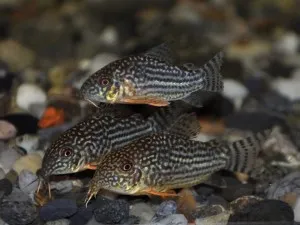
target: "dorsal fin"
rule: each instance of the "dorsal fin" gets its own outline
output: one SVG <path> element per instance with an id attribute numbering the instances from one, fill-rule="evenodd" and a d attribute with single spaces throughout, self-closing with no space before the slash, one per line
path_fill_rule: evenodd
<path id="1" fill-rule="evenodd" d="M 195 113 L 186 113 L 177 118 L 171 126 L 167 128 L 166 132 L 182 136 L 186 136 L 190 138 L 191 139 L 197 137 L 201 131 L 201 127 L 197 117 Z"/>
<path id="2" fill-rule="evenodd" d="M 174 53 L 170 47 L 169 43 L 165 42 L 161 44 L 152 48 L 144 53 L 145 55 L 159 59 L 166 62 L 166 63 L 170 64 L 174 63 L 175 60 Z"/>

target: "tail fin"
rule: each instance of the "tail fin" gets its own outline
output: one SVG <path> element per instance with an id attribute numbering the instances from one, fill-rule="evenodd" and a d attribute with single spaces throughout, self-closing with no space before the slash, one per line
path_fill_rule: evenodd
<path id="1" fill-rule="evenodd" d="M 201 98 L 198 97 L 205 92 L 222 92 L 224 87 L 223 78 L 220 72 L 221 67 L 223 63 L 223 60 L 224 54 L 222 51 L 218 53 L 211 59 L 202 67 L 201 68 L 197 68 L 192 64 L 188 63 L 183 65 L 184 69 L 185 69 L 194 73 L 197 73 L 203 80 L 202 84 L 203 84 L 202 88 L 192 93 L 186 97 L 182 99 L 184 102 L 188 103 L 197 107 L 201 107 L 202 103 Z"/>
<path id="2" fill-rule="evenodd" d="M 251 135 L 244 139 L 233 142 L 227 145 L 224 150 L 229 157 L 229 159 L 227 162 L 226 169 L 234 172 L 238 172 L 247 173 L 253 169 L 255 165 L 256 161 L 256 159 L 262 147 L 262 144 L 266 141 L 269 136 L 271 132 L 271 130 L 270 129 Z"/>

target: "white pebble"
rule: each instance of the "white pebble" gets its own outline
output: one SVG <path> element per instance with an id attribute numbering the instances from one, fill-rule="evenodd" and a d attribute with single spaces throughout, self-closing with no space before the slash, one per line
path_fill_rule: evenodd
<path id="1" fill-rule="evenodd" d="M 300 197 L 298 196 L 295 204 L 293 209 L 294 211 L 294 221 L 296 222 L 300 222 Z"/>
<path id="2" fill-rule="evenodd" d="M 277 91 L 283 95 L 287 97 L 291 100 L 295 100 L 300 98 L 300 94 L 299 90 L 300 84 L 300 79 L 289 79 L 279 78 L 275 80 L 274 80 L 271 85 L 273 89 Z"/>
<path id="3" fill-rule="evenodd" d="M 5 150 L 0 152 L 0 168 L 2 168 L 5 173 L 8 173 L 11 169 L 16 161 L 20 158 L 21 158 L 21 154 L 16 151 L 17 150 L 12 148 L 8 148 Z"/>
<path id="4" fill-rule="evenodd" d="M 182 214 L 174 214 L 170 215 L 163 219 L 158 222 L 154 223 L 149 223 L 146 225 L 187 225 L 188 223 L 188 222 L 184 215 Z"/>
<path id="5" fill-rule="evenodd" d="M 297 52 L 299 44 L 299 40 L 298 35 L 292 32 L 287 32 L 277 41 L 276 42 L 274 47 L 277 52 L 279 52 L 284 55 L 295 55 Z"/>
<path id="6" fill-rule="evenodd" d="M 151 206 L 145 203 L 137 203 L 133 205 L 132 204 L 130 211 L 130 215 L 132 215 L 136 216 L 140 218 L 140 224 L 142 224 L 149 223 L 155 214 L 155 213 Z"/>
<path id="7" fill-rule="evenodd" d="M 18 106 L 19 107 L 24 110 L 28 111 L 30 110 L 30 106 L 34 104 L 41 104 L 45 105 L 47 100 L 47 96 L 45 92 L 38 86 L 33 84 L 28 84 L 24 83 L 18 87 L 16 98 L 16 102 Z"/>
<path id="8" fill-rule="evenodd" d="M 15 137 L 17 133 L 17 130 L 15 126 L 9 122 L 4 120 L 0 120 L 0 140 L 5 140 Z"/>
<path id="9" fill-rule="evenodd" d="M 5 222 L 0 218 L 0 225 L 10 225 Z"/>
<path id="10" fill-rule="evenodd" d="M 20 136 L 16 137 L 16 144 L 17 146 L 22 148 L 26 150 L 27 153 L 31 153 L 37 150 L 39 142 L 39 136 L 36 135 L 27 134 Z"/>
<path id="11" fill-rule="evenodd" d="M 45 222 L 47 223 L 44 225 L 69 225 L 70 224 L 70 220 L 66 219 L 60 219 L 58 220 Z"/>
<path id="12" fill-rule="evenodd" d="M 246 87 L 237 81 L 236 81 L 232 79 L 224 79 L 224 86 L 223 95 L 233 101 L 234 104 L 236 109 L 239 109 L 242 103 L 244 98 L 248 95 L 248 91 Z"/>
<path id="13" fill-rule="evenodd" d="M 19 177 L 18 181 L 20 189 L 24 192 L 28 194 L 30 194 L 36 191 L 38 186 L 38 180 L 36 175 L 30 171 L 26 170 L 22 170 L 20 174 L 19 173 Z"/>
<path id="14" fill-rule="evenodd" d="M 105 28 L 99 37 L 99 41 L 104 44 L 107 45 L 115 46 L 118 42 L 118 33 L 115 27 L 111 26 L 109 26 Z"/>

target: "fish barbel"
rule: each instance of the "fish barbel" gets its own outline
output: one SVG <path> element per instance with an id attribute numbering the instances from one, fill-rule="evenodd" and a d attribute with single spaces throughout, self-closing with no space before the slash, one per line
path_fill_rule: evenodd
<path id="1" fill-rule="evenodd" d="M 186 109 L 182 108 L 180 104 L 176 104 L 159 109 L 150 116 L 145 118 L 140 114 L 135 114 L 125 117 L 120 117 L 115 114 L 111 108 L 107 109 L 108 114 L 103 110 L 88 117 L 63 133 L 52 143 L 46 151 L 42 162 L 42 166 L 39 175 L 42 177 L 47 177 L 51 175 L 66 174 L 74 173 L 88 169 L 96 169 L 97 163 L 97 159 L 113 149 L 117 149 L 145 135 L 162 130 L 168 130 L 175 133 L 185 135 L 188 133 L 195 136 L 200 130 L 200 125 L 195 114 L 185 113 Z"/>
<path id="2" fill-rule="evenodd" d="M 173 195 L 172 189 L 187 188 L 204 182 L 214 173 L 223 169 L 238 172 L 247 173 L 253 168 L 262 143 L 271 132 L 267 130 L 265 131 L 231 143 L 227 143 L 223 141 L 212 140 L 207 142 L 201 142 L 192 140 L 188 137 L 171 134 L 165 132 L 153 134 L 139 139 L 125 146 L 121 149 L 117 151 L 113 151 L 101 158 L 101 161 L 90 183 L 86 203 L 102 189 L 107 190 L 121 194 L 134 195 L 155 195 L 164 196 Z"/>
<path id="3" fill-rule="evenodd" d="M 223 81 L 220 73 L 220 69 L 223 62 L 223 51 L 218 53 L 204 65 L 199 68 L 190 63 L 185 64 L 178 66 L 173 64 L 174 58 L 171 50 L 165 42 L 143 53 L 137 55 L 129 56 L 122 58 L 110 63 L 97 71 L 88 78 L 82 85 L 80 91 L 83 98 L 95 105 L 100 102 L 109 103 L 138 104 L 146 104 L 156 106 L 167 106 L 171 101 L 181 100 L 194 106 L 198 107 L 202 106 L 201 98 L 194 98 L 203 92 L 219 93 L 223 90 Z"/>

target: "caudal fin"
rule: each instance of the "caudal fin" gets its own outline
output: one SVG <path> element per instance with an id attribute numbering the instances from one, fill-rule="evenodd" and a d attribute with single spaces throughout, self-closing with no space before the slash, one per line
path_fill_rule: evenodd
<path id="1" fill-rule="evenodd" d="M 224 87 L 223 78 L 220 71 L 223 61 L 224 54 L 222 51 L 218 53 L 203 66 L 199 68 L 198 68 L 192 64 L 188 63 L 183 65 L 183 68 L 194 73 L 197 73 L 202 79 L 202 88 L 197 91 L 193 92 L 189 95 L 181 100 L 197 107 L 201 107 L 203 103 L 203 100 L 201 96 L 205 93 L 203 92 L 208 92 L 212 94 L 216 92 L 222 92 Z"/>
<path id="2" fill-rule="evenodd" d="M 252 135 L 240 140 L 231 143 L 225 147 L 224 148 L 225 153 L 229 156 L 225 170 L 226 169 L 234 172 L 238 172 L 247 173 L 253 169 L 255 165 L 257 157 L 262 148 L 262 144 L 266 141 L 269 136 L 271 132 L 269 129 Z"/>

